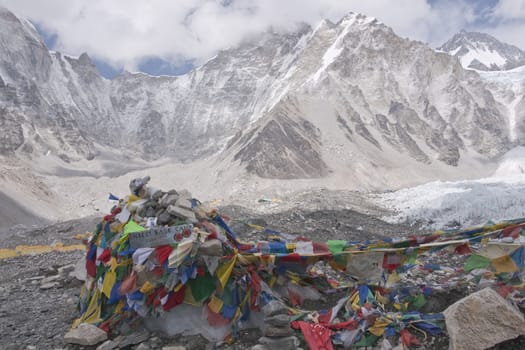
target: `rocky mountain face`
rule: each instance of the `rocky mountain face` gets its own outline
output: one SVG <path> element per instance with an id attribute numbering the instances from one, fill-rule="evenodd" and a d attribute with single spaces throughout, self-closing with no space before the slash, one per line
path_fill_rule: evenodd
<path id="1" fill-rule="evenodd" d="M 483 33 L 467 32 L 463 30 L 455 35 L 438 49 L 458 58 L 464 69 L 476 70 L 495 99 L 503 106 L 509 129 L 509 137 L 512 142 L 522 145 L 525 135 L 525 52 L 514 46 L 503 43 L 491 36 Z"/>
<path id="2" fill-rule="evenodd" d="M 463 66 L 467 68 L 471 68 L 483 71 L 495 71 L 512 69 L 520 66 L 525 65 L 525 52 L 515 46 L 500 42 L 495 38 L 485 33 L 473 32 L 468 32 L 463 29 L 438 49 L 459 58 Z"/>
<path id="3" fill-rule="evenodd" d="M 238 147 L 235 158 L 244 161 L 249 169 L 262 176 L 285 178 L 289 176 L 312 177 L 322 176 L 342 164 L 347 168 L 355 167 L 356 163 L 389 164 L 392 153 L 397 157 L 398 166 L 411 159 L 424 166 L 436 162 L 452 166 L 458 165 L 462 153 L 471 150 L 486 158 L 495 157 L 510 146 L 506 119 L 502 110 L 477 74 L 463 69 L 454 58 L 446 54 L 435 52 L 423 44 L 398 37 L 392 30 L 374 19 L 351 13 L 336 24 L 325 21 L 304 36 L 294 49 L 290 64 L 273 88 L 278 98 L 261 120 L 234 143 Z M 282 142 L 282 135 L 287 135 L 289 140 L 297 140 L 298 148 Z M 276 156 L 281 164 L 290 164 L 288 170 L 274 169 Z M 299 160 L 298 151 L 310 161 Z M 304 165 L 300 170 L 295 164 Z"/>
<path id="4" fill-rule="evenodd" d="M 86 53 L 76 59 L 47 49 L 31 24 L 2 8 L 0 14 L 0 125 L 3 129 L 1 155 L 13 157 L 41 155 L 49 152 L 59 155 L 65 161 L 97 158 L 97 144 L 125 151 L 146 159 L 168 156 L 180 161 L 190 161 L 217 153 L 227 168 L 232 162 L 260 177 L 281 179 L 320 178 L 344 170 L 363 177 L 370 167 L 394 168 L 406 163 L 415 168 L 434 166 L 451 169 L 461 164 L 463 155 L 472 153 L 481 159 L 493 159 L 513 146 L 506 108 L 494 98 L 479 75 L 465 69 L 450 55 L 434 51 L 422 43 L 400 38 L 388 27 L 372 18 L 351 13 L 336 24 L 325 20 L 315 28 L 304 25 L 294 32 L 284 34 L 271 30 L 234 48 L 222 51 L 202 66 L 182 76 L 172 77 L 127 73 L 110 80 L 102 78 Z M 375 176 L 388 176 L 388 171 Z"/>

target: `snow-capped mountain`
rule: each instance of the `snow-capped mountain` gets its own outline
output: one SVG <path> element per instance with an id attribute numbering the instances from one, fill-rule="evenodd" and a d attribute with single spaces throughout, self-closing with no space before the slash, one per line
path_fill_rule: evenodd
<path id="1" fill-rule="evenodd" d="M 468 32 L 463 29 L 438 49 L 459 58 L 463 67 L 470 68 L 482 71 L 495 71 L 512 69 L 520 66 L 525 65 L 525 52 L 515 46 L 501 42 L 488 34 L 476 32 Z"/>
<path id="2" fill-rule="evenodd" d="M 324 20 L 315 29 L 303 24 L 296 32 L 286 33 L 271 30 L 236 47 L 222 51 L 202 66 L 180 77 L 158 77 L 128 73 L 109 81 L 99 75 L 87 54 L 74 58 L 47 49 L 31 24 L 5 9 L 0 9 L 0 126 L 7 132 L 2 135 L 2 154 L 9 156 L 56 154 L 66 161 L 97 157 L 101 147 L 145 158 L 169 157 L 179 161 L 195 161 L 215 153 L 221 168 L 230 169 L 234 166 L 249 174 L 272 179 L 323 178 L 337 177 L 350 181 L 353 185 L 371 188 L 405 185 L 442 177 L 461 177 L 481 169 L 483 165 L 522 141 L 520 132 L 511 142 L 511 126 L 521 125 L 519 120 L 509 125 L 507 109 L 495 99 L 477 73 L 463 69 L 456 59 L 445 53 L 436 52 L 422 43 L 400 38 L 387 25 L 367 16 L 351 13 L 336 23 Z"/>
<path id="3" fill-rule="evenodd" d="M 331 172 L 341 172 L 354 181 L 382 182 L 386 173 L 390 175 L 410 169 L 415 179 L 433 167 L 441 174 L 460 163 L 461 155 L 473 151 L 486 159 L 496 156 L 510 146 L 508 138 L 508 124 L 501 108 L 475 73 L 465 70 L 449 55 L 435 52 L 421 43 L 400 38 L 388 27 L 372 18 L 356 14 L 350 14 L 336 24 L 325 21 L 306 35 L 293 50 L 293 58 L 282 79 L 278 79 L 272 88 L 277 99 L 268 111 L 252 128 L 231 142 L 231 149 L 237 147 L 235 157 L 260 176 L 281 178 L 325 176 Z"/>

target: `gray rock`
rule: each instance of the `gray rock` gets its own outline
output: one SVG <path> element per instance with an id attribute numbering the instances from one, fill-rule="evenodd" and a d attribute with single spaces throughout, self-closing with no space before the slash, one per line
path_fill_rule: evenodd
<path id="1" fill-rule="evenodd" d="M 176 205 L 171 205 L 167 208 L 167 212 L 172 215 L 185 219 L 186 219 L 192 222 L 197 222 L 195 214 L 191 209 L 180 207 Z"/>
<path id="2" fill-rule="evenodd" d="M 69 265 L 62 266 L 58 268 L 58 273 L 61 277 L 65 277 L 66 276 L 75 269 L 76 265 L 74 264 L 67 264 Z"/>
<path id="3" fill-rule="evenodd" d="M 70 330 L 64 337 L 64 342 L 72 344 L 87 345 L 95 345 L 107 339 L 107 333 L 93 325 L 84 323 L 82 323 L 75 329 Z"/>
<path id="4" fill-rule="evenodd" d="M 35 276 L 33 277 L 27 278 L 26 281 L 39 281 L 44 279 L 46 277 L 44 276 Z M 3 288 L 0 288 L 0 290 L 1 292 Z"/>
<path id="5" fill-rule="evenodd" d="M 118 347 L 118 343 L 112 340 L 107 340 L 96 348 L 96 350 L 112 350 Z"/>
<path id="6" fill-rule="evenodd" d="M 130 345 L 133 345 L 141 343 L 145 341 L 149 338 L 149 332 L 145 330 L 141 330 L 141 331 L 130 333 L 132 334 L 122 337 L 118 337 L 118 347 L 123 348 Z"/>
<path id="7" fill-rule="evenodd" d="M 85 257 L 83 257 L 79 259 L 75 265 L 74 269 L 70 273 L 70 277 L 73 277 L 81 281 L 85 281 L 87 276 L 87 274 L 85 264 Z"/>
<path id="8" fill-rule="evenodd" d="M 60 285 L 58 282 L 49 282 L 51 283 L 42 284 L 40 287 L 40 289 L 45 290 L 57 287 Z"/>
<path id="9" fill-rule="evenodd" d="M 262 308 L 262 310 L 267 317 L 274 316 L 274 315 L 285 314 L 285 315 L 288 313 L 288 309 L 280 302 L 276 300 L 272 300 L 266 305 Z"/>
<path id="10" fill-rule="evenodd" d="M 171 346 L 166 346 L 162 347 L 162 350 L 185 350 L 187 349 L 183 346 L 178 345 L 174 346 L 175 345 L 169 345 Z"/>
<path id="11" fill-rule="evenodd" d="M 157 224 L 160 225 L 167 225 L 171 220 L 172 219 L 170 214 L 168 212 L 164 211 L 165 212 L 161 212 L 157 217 Z"/>
<path id="12" fill-rule="evenodd" d="M 58 281 L 62 277 L 59 275 L 53 275 L 55 276 L 50 276 L 42 279 L 40 282 L 42 285 L 51 283 L 52 282 Z"/>
<path id="13" fill-rule="evenodd" d="M 198 253 L 199 255 L 216 256 L 221 256 L 223 255 L 222 244 L 220 240 L 216 239 L 212 239 L 205 241 L 199 248 Z"/>
<path id="14" fill-rule="evenodd" d="M 300 342 L 298 338 L 294 336 L 288 336 L 290 337 L 275 338 L 263 337 L 259 338 L 258 342 L 270 348 L 274 349 L 285 350 L 294 350 L 298 348 L 300 344 Z"/>
<path id="15" fill-rule="evenodd" d="M 264 345 L 259 344 L 252 346 L 250 350 L 270 350 L 270 348 Z"/>
<path id="16" fill-rule="evenodd" d="M 151 349 L 150 346 L 145 343 L 142 343 L 138 345 L 135 349 L 136 350 L 149 350 Z"/>
<path id="17" fill-rule="evenodd" d="M 266 326 L 264 328 L 264 335 L 268 337 L 285 337 L 290 336 L 294 334 L 294 331 L 288 326 L 284 327 Z"/>
<path id="18" fill-rule="evenodd" d="M 175 203 L 179 197 L 179 195 L 177 194 L 165 194 L 163 198 L 161 199 L 160 199 L 159 203 L 161 207 L 166 208 L 171 205 Z"/>
<path id="19" fill-rule="evenodd" d="M 275 327 L 289 326 L 291 319 L 291 317 L 287 315 L 283 314 L 273 316 L 264 318 L 264 323 L 267 325 L 277 326 Z"/>
<path id="20" fill-rule="evenodd" d="M 447 308 L 444 312 L 447 330 L 450 340 L 450 350 L 476 350 L 489 348 L 503 341 L 515 338 L 521 335 L 525 335 L 525 320 L 523 315 L 496 292 L 489 288 L 485 288 L 458 301 Z"/>

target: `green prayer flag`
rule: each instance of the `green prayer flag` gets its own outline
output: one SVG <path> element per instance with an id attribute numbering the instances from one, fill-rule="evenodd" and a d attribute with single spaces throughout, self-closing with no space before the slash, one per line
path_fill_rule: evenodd
<path id="1" fill-rule="evenodd" d="M 137 232 L 141 232 L 146 230 L 146 229 L 132 220 L 130 220 L 124 227 L 124 236 L 128 236 L 129 233 Z"/>
<path id="2" fill-rule="evenodd" d="M 423 294 L 420 294 L 416 296 L 410 301 L 410 305 L 413 309 L 418 310 L 423 307 L 426 303 L 427 302 Z"/>
<path id="3" fill-rule="evenodd" d="M 330 252 L 333 254 L 339 253 L 343 251 L 347 243 L 347 241 L 343 240 L 328 240 L 326 243 Z"/>
<path id="4" fill-rule="evenodd" d="M 204 276 L 200 276 L 194 279 L 188 280 L 187 284 L 190 286 L 192 295 L 194 299 L 198 304 L 209 298 L 211 294 L 215 291 L 216 285 L 215 278 L 206 272 Z"/>
<path id="5" fill-rule="evenodd" d="M 418 252 L 416 248 L 410 255 L 408 255 L 406 263 L 411 264 L 415 264 L 418 257 Z"/>
<path id="6" fill-rule="evenodd" d="M 96 271 L 95 280 L 97 280 L 101 278 L 108 270 L 108 268 L 102 264 L 101 264 L 96 267 Z"/>
<path id="7" fill-rule="evenodd" d="M 370 333 L 369 333 L 358 342 L 352 345 L 352 347 L 358 348 L 359 347 L 363 347 L 374 346 L 377 342 L 380 337 L 374 335 Z"/>
<path id="8" fill-rule="evenodd" d="M 482 269 L 488 267 L 492 261 L 488 258 L 480 255 L 473 254 L 469 256 L 469 257 L 465 263 L 464 269 L 467 273 L 475 269 Z"/>

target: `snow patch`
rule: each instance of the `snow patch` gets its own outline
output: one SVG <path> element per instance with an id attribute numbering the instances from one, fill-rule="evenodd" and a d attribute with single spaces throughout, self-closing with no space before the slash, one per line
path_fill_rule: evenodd
<path id="1" fill-rule="evenodd" d="M 474 48 L 469 50 L 464 56 L 460 58 L 461 63 L 463 67 L 467 67 L 475 60 L 477 60 L 486 66 L 490 68 L 493 64 L 499 67 L 505 66 L 507 59 L 500 55 L 497 51 L 493 51 L 488 48 L 484 45 L 480 45 L 480 47 Z"/>
<path id="2" fill-rule="evenodd" d="M 344 47 L 343 44 L 343 40 L 350 30 L 352 25 L 356 22 L 357 18 L 356 14 L 344 19 L 345 20 L 341 23 L 345 26 L 343 30 L 338 36 L 331 46 L 327 50 L 323 56 L 322 61 L 322 65 L 317 71 L 308 81 L 317 82 L 322 74 L 330 64 L 332 64 L 335 60 L 341 53 Z"/>

